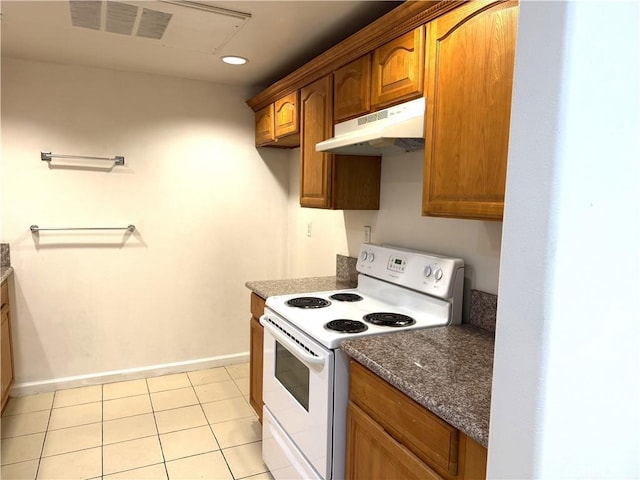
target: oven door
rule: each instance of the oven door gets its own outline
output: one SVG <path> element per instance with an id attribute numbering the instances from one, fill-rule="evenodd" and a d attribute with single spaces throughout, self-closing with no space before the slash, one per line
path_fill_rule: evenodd
<path id="1" fill-rule="evenodd" d="M 263 459 L 278 480 L 278 470 L 284 471 L 295 467 L 295 462 L 283 469 L 281 464 L 283 458 L 295 458 L 301 454 L 323 480 L 331 477 L 334 356 L 333 352 L 325 348 L 290 325 L 282 317 L 267 309 L 260 321 L 264 328 L 263 398 L 267 415 L 272 419 L 285 434 L 285 442 L 277 442 L 280 447 L 270 444 L 271 432 L 265 432 L 263 443 Z M 308 472 L 299 471 L 299 478 L 308 478 Z M 270 455 L 276 449 L 280 449 L 280 455 Z M 291 447 L 289 452 L 281 450 L 287 448 L 287 442 Z"/>

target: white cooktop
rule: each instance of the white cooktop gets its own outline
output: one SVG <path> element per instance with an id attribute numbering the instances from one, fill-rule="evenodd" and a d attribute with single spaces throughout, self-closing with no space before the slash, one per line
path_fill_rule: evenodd
<path id="1" fill-rule="evenodd" d="M 273 296 L 267 299 L 265 313 L 269 318 L 285 327 L 290 324 L 328 348 L 337 348 L 341 340 L 349 338 L 460 323 L 461 315 L 464 266 L 462 260 L 393 247 L 365 244 L 361 249 L 357 264 L 358 275 L 358 288 L 351 289 Z M 364 320 L 364 316 L 375 312 L 396 313 L 410 317 L 416 322 L 410 325 L 396 326 L 375 325 Z M 327 329 L 326 324 L 334 320 L 350 320 L 363 322 L 368 329 L 357 333 L 346 333 Z M 288 305 L 287 301 L 300 297 L 315 297 L 331 302 L 328 306 L 320 308 L 299 308 Z M 354 293 L 361 296 L 363 300 L 352 302 L 341 301 L 329 298 L 336 293 Z"/>
<path id="2" fill-rule="evenodd" d="M 275 313 L 283 319 L 328 348 L 337 348 L 342 339 L 421 328 L 448 325 L 450 321 L 451 306 L 449 302 L 406 289 L 397 289 L 392 303 L 366 293 L 363 288 L 363 283 L 370 287 L 375 282 L 381 283 L 379 287 L 388 288 L 383 282 L 360 275 L 358 288 L 352 289 L 277 296 L 269 297 L 266 302 L 267 310 Z M 390 312 L 409 316 L 416 321 L 412 326 L 393 327 L 374 325 L 363 320 L 363 316 L 376 312 Z M 367 330 L 357 333 L 343 333 L 327 329 L 325 325 L 330 321 L 339 319 L 356 320 L 361 321 L 367 326 Z M 286 301 L 300 297 L 317 297 L 331 302 L 328 307 L 306 309 L 289 306 Z M 355 293 L 363 297 L 361 301 L 347 302 L 330 299 L 334 293 Z"/>

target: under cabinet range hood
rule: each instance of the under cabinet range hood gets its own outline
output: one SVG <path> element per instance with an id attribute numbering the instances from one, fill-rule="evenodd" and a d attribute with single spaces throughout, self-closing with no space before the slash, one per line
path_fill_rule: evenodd
<path id="1" fill-rule="evenodd" d="M 316 151 L 336 153 L 360 154 L 367 154 L 376 149 L 394 145 L 408 151 L 418 150 L 424 148 L 424 131 L 425 97 L 416 99 L 350 120 L 336 124 L 334 128 L 335 137 L 316 144 Z"/>

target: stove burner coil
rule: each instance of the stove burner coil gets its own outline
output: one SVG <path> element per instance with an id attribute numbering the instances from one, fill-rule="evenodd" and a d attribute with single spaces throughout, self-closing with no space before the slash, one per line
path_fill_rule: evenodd
<path id="1" fill-rule="evenodd" d="M 326 329 L 336 331 L 342 333 L 359 333 L 367 330 L 368 329 L 367 325 L 360 321 L 357 320 L 339 319 L 328 322 L 325 326 Z"/>
<path id="2" fill-rule="evenodd" d="M 408 316 L 402 314 L 387 312 L 376 312 L 364 316 L 363 319 L 364 320 L 375 325 L 393 327 L 406 327 L 415 324 L 415 320 Z"/>
<path id="3" fill-rule="evenodd" d="M 347 302 L 354 302 L 364 300 L 362 299 L 364 298 L 357 294 L 353 293 L 337 293 L 332 295 L 328 298 L 338 301 Z"/>
<path id="4" fill-rule="evenodd" d="M 297 297 L 287 301 L 286 304 L 290 306 L 299 308 L 310 309 L 321 308 L 329 306 L 332 303 L 327 300 L 321 298 L 315 297 Z"/>

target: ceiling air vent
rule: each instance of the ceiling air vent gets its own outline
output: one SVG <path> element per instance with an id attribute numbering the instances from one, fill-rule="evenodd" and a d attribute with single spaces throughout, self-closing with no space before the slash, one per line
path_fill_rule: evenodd
<path id="1" fill-rule="evenodd" d="M 101 1 L 97 0 L 69 0 L 71 25 L 130 37 L 130 43 L 147 44 L 147 39 L 162 40 L 163 47 L 208 54 L 214 54 L 222 49 L 241 29 L 251 18 L 251 14 L 187 0 L 163 0 L 159 1 L 137 0 L 127 0 L 123 2 L 112 0 Z"/>
<path id="2" fill-rule="evenodd" d="M 172 14 L 144 8 L 142 14 L 136 36 L 154 39 L 161 39 L 173 15 Z"/>
<path id="3" fill-rule="evenodd" d="M 70 1 L 70 7 L 71 21 L 72 25 L 80 27 L 93 29 L 97 30 L 101 30 L 101 20 L 102 2 L 90 1 Z"/>
<path id="4" fill-rule="evenodd" d="M 106 4 L 106 19 L 105 30 L 109 32 L 127 35 L 131 35 L 135 24 L 139 7 L 118 2 L 108 1 Z"/>
<path id="5" fill-rule="evenodd" d="M 173 14 L 125 3 L 112 1 L 98 1 L 70 0 L 70 6 L 71 22 L 73 26 L 102 30 L 107 32 L 153 39 L 162 39 Z"/>

